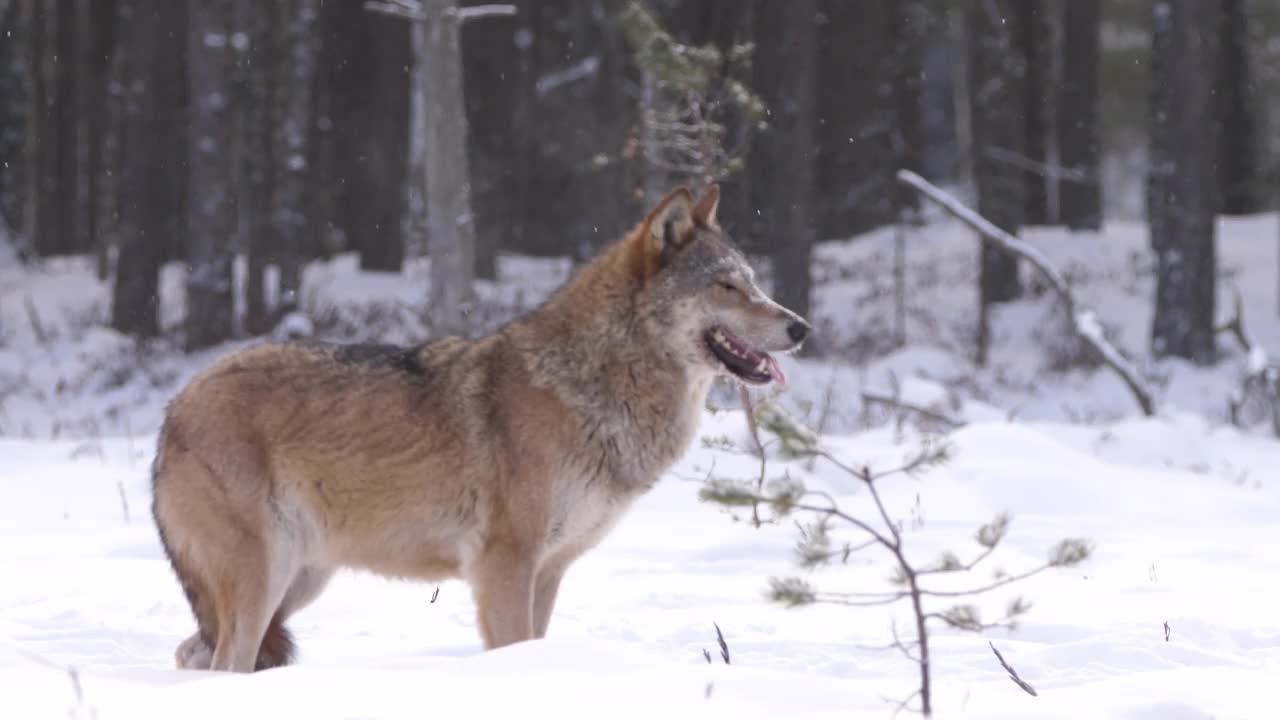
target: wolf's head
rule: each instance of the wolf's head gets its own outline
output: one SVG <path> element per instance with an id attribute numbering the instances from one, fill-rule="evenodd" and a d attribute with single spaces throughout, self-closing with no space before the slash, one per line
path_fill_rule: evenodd
<path id="1" fill-rule="evenodd" d="M 677 187 L 654 207 L 631 240 L 633 267 L 644 283 L 642 292 L 652 311 L 645 314 L 652 333 L 667 340 L 670 349 L 684 361 L 753 385 L 786 380 L 771 352 L 795 352 L 809 333 L 809 323 L 771 299 L 755 283 L 753 269 L 722 230 L 716 216 L 719 199 L 719 186 L 712 184 L 696 200 L 688 188 Z"/>

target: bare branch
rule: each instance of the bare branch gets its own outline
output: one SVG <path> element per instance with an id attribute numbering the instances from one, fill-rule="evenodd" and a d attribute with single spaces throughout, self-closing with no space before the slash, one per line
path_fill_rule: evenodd
<path id="1" fill-rule="evenodd" d="M 897 716 L 904 711 L 915 712 L 924 712 L 924 710 L 917 708 L 911 706 L 911 703 L 922 695 L 922 690 L 918 689 L 897 703 L 894 711 L 890 716 L 890 720 L 896 720 Z"/>
<path id="2" fill-rule="evenodd" d="M 739 387 L 740 393 L 740 399 L 744 409 L 749 432 L 760 458 L 760 469 L 756 485 L 756 494 L 760 495 L 763 490 L 767 466 L 767 459 L 764 446 L 760 438 L 758 426 L 755 418 L 754 407 L 748 391 L 745 385 Z M 758 511 L 759 503 L 752 505 L 752 522 L 758 528 L 761 523 Z"/>
<path id="3" fill-rule="evenodd" d="M 875 541 L 889 548 L 895 546 L 893 541 L 866 523 L 833 507 L 827 507 L 798 503 L 793 506 L 794 509 L 831 515 L 844 521 L 871 535 Z M 808 494 L 819 494 L 814 491 Z"/>
<path id="4" fill-rule="evenodd" d="M 870 391 L 862 391 L 861 396 L 865 403 L 882 405 L 915 413 L 927 419 L 939 422 L 951 428 L 963 427 L 964 422 L 927 408 L 903 400 L 899 398 Z"/>
<path id="5" fill-rule="evenodd" d="M 967 563 L 956 563 L 933 568 L 929 568 L 918 570 L 916 574 L 923 575 L 934 575 L 972 571 L 975 567 L 990 556 L 996 548 L 996 544 L 986 548 L 978 555 L 974 559 Z"/>
<path id="6" fill-rule="evenodd" d="M 428 18 L 420 3 L 403 0 L 365 0 L 364 9 L 415 22 L 426 22 Z M 516 6 L 508 4 L 488 4 L 466 7 L 451 6 L 445 12 L 445 17 L 464 23 L 468 21 L 493 17 L 513 16 L 517 14 Z"/>
<path id="7" fill-rule="evenodd" d="M 464 7 L 454 7 L 448 12 L 462 22 L 492 17 L 514 16 L 518 13 L 516 6 L 511 4 L 487 4 Z"/>
<path id="8" fill-rule="evenodd" d="M 973 229 L 985 238 L 1007 252 L 1015 254 L 1030 263 L 1044 278 L 1053 289 L 1073 319 L 1075 330 L 1123 380 L 1146 416 L 1152 416 L 1156 410 L 1152 394 L 1135 367 L 1106 339 L 1093 311 L 1077 311 L 1075 300 L 1065 279 L 1049 262 L 1041 252 L 998 227 L 947 193 L 915 173 L 907 170 L 900 170 L 897 175 L 899 182 L 909 186 Z"/>
<path id="9" fill-rule="evenodd" d="M 420 8 L 411 8 L 404 3 L 381 0 L 366 0 L 363 7 L 367 10 L 391 16 L 416 22 L 425 22 L 427 17 Z"/>
<path id="10" fill-rule="evenodd" d="M 1034 576 L 1056 566 L 1052 564 L 1047 563 L 1033 569 L 1001 578 L 986 585 L 964 590 L 950 591 L 938 591 L 921 588 L 921 593 L 933 597 L 948 597 L 955 598 L 976 596 Z"/>
<path id="11" fill-rule="evenodd" d="M 828 593 L 820 592 L 814 594 L 814 601 L 826 604 L 850 607 L 876 607 L 894 604 L 911 597 L 910 593 L 904 591 L 898 594 L 877 599 L 869 599 L 863 600 L 846 598 L 843 593 Z"/>
<path id="12" fill-rule="evenodd" d="M 912 640 L 903 640 L 898 632 L 896 620 L 891 620 L 891 633 L 893 638 L 893 642 L 881 645 L 855 645 L 857 649 L 872 651 L 895 650 L 899 651 L 909 661 L 915 663 L 919 663 L 919 658 L 913 653 L 912 648 L 919 648 L 919 642 Z"/>

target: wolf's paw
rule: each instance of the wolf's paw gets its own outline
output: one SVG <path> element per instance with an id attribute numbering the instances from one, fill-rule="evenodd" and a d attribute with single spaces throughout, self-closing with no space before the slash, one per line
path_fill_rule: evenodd
<path id="1" fill-rule="evenodd" d="M 197 632 L 180 644 L 175 653 L 176 666 L 180 669 L 207 670 L 211 667 L 213 651 Z"/>

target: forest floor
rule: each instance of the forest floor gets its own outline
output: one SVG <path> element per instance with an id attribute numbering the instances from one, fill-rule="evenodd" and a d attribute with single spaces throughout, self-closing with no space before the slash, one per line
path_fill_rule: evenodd
<path id="1" fill-rule="evenodd" d="M 754 477 L 759 460 L 721 447 L 722 438 L 747 446 L 744 418 L 723 390 L 703 422 L 703 439 L 566 579 L 547 640 L 482 654 L 464 584 L 420 585 L 346 573 L 292 623 L 302 651 L 299 665 L 249 677 L 172 671 L 172 649 L 193 630 L 188 608 L 163 558 L 149 515 L 148 467 L 163 404 L 192 373 L 241 341 L 186 357 L 165 340 L 141 348 L 103 327 L 110 295 L 86 259 L 64 257 L 27 269 L 6 262 L 0 250 L 0 542 L 0 718 L 108 718 L 278 716 L 381 718 L 517 713 L 563 717 L 887 717 L 915 687 L 914 667 L 896 651 L 877 649 L 910 624 L 907 608 L 777 607 L 762 596 L 771 576 L 795 575 L 796 528 L 789 522 L 757 529 L 696 498 L 701 477 Z M 1036 565 L 1059 538 L 1082 535 L 1095 543 L 1094 557 L 1075 569 L 1049 571 L 977 602 L 990 619 L 1016 594 L 1033 605 L 1018 629 L 968 633 L 939 628 L 932 641 L 937 718 L 1253 719 L 1275 714 L 1271 686 L 1280 671 L 1280 620 L 1275 615 L 1280 507 L 1280 445 L 1262 421 L 1242 429 L 1227 424 L 1227 397 L 1238 387 L 1248 359 L 1223 335 L 1221 363 L 1211 369 L 1146 358 L 1153 278 L 1142 225 L 1114 224 L 1100 235 L 1034 229 L 1024 235 L 1070 277 L 1081 302 L 1096 309 L 1116 344 L 1136 362 L 1155 388 L 1161 410 L 1146 419 L 1111 372 L 1071 361 L 1046 292 L 998 309 L 987 367 L 974 366 L 976 242 L 956 223 L 934 219 L 905 239 L 906 345 L 894 349 L 893 228 L 818 248 L 814 317 L 827 360 L 783 359 L 791 385 L 777 400 L 822 433 L 822 446 L 844 461 L 888 468 L 940 433 L 956 450 L 953 460 L 919 477 L 884 481 L 882 493 L 915 561 L 925 564 L 947 549 L 968 557 L 975 528 L 1005 510 L 1014 518 L 1007 539 L 970 582 Z M 304 309 L 324 337 L 409 342 L 427 334 L 419 309 L 427 291 L 425 261 L 396 274 L 359 273 L 352 257 L 308 267 Z M 1238 288 L 1250 331 L 1261 346 L 1280 352 L 1277 312 L 1277 217 L 1225 220 L 1220 227 L 1220 318 L 1229 317 Z M 568 262 L 506 257 L 497 283 L 481 286 L 486 328 L 535 303 L 566 277 Z M 858 518 L 874 515 L 864 488 L 830 464 L 786 460 L 771 450 L 770 475 L 786 473 L 830 494 Z M 888 590 L 889 557 L 864 550 L 842 566 L 803 574 L 824 591 Z M 941 432 L 863 405 L 863 392 L 899 395 L 960 425 Z M 181 317 L 181 269 L 168 266 L 163 277 L 162 316 L 167 329 Z M 1039 694 L 1031 697 L 1010 681 L 988 640 Z M 732 664 L 720 660 L 715 625 L 723 631 Z M 836 525 L 836 542 L 861 540 L 854 530 Z"/>

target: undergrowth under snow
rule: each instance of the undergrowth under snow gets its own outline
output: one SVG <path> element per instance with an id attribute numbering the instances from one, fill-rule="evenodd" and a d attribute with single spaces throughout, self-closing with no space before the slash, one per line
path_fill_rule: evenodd
<path id="1" fill-rule="evenodd" d="M 754 477 L 757 460 L 716 447 L 723 437 L 746 446 L 744 417 L 734 409 L 707 412 L 701 441 L 566 578 L 548 640 L 481 653 L 467 587 L 457 582 L 434 587 L 347 573 L 292 622 L 302 650 L 299 665 L 250 677 L 172 671 L 172 649 L 193 629 L 186 603 L 163 558 L 149 515 L 148 467 L 163 403 L 193 372 L 237 343 L 185 358 L 163 341 L 140 347 L 104 328 L 108 295 L 88 261 L 70 257 L 29 269 L 0 269 L 0 578 L 0 718 L 306 717 L 313 718 L 475 717 L 505 714 L 566 717 L 887 718 L 915 685 L 914 669 L 899 654 L 880 649 L 908 619 L 904 608 L 776 607 L 762 598 L 769 576 L 794 574 L 792 525 L 753 528 L 695 499 L 702 477 Z M 1226 402 L 1248 360 L 1223 338 L 1223 362 L 1211 369 L 1145 357 L 1152 279 L 1141 225 L 1114 225 L 1103 235 L 1032 231 L 1025 235 L 1068 275 L 1115 341 L 1156 383 L 1161 412 L 1144 420 L 1116 377 L 1062 360 L 1049 324 L 1053 305 L 1047 295 L 1001 308 L 995 315 L 990 367 L 971 365 L 976 250 L 969 232 L 940 220 L 913 233 L 907 245 L 908 344 L 891 349 L 893 230 L 820 247 L 815 311 L 821 342 L 845 361 L 782 360 L 793 385 L 780 400 L 824 432 L 823 446 L 846 461 L 891 466 L 919 446 L 919 430 L 863 408 L 861 391 L 892 392 L 966 424 L 948 434 L 956 458 L 920 478 L 885 481 L 884 496 L 918 562 L 971 547 L 971 532 L 1003 510 L 1014 516 L 1010 535 L 990 562 L 1011 570 L 1036 564 L 1060 537 L 1083 535 L 1096 543 L 1094 558 L 1079 568 L 1046 573 L 981 602 L 992 613 L 1017 593 L 1034 604 L 1020 629 L 974 635 L 939 629 L 933 641 L 937 718 L 1251 719 L 1274 716 L 1271 684 L 1280 673 L 1280 621 L 1273 610 L 1279 588 L 1280 444 L 1261 429 L 1225 425 Z M 413 341 L 429 331 L 418 309 L 427 292 L 422 262 L 397 275 L 359 273 L 349 255 L 308 268 L 304 309 L 319 335 L 348 340 Z M 1275 307 L 1276 217 L 1223 221 L 1220 233 L 1224 315 L 1238 286 L 1252 334 L 1268 349 L 1280 349 Z M 482 287 L 486 327 L 537 302 L 570 271 L 564 261 L 502 258 L 502 282 Z M 772 458 L 771 467 L 831 493 L 855 514 L 868 511 L 865 490 L 832 466 Z M 891 564 L 865 552 L 809 579 L 825 590 L 884 589 Z M 180 315 L 180 269 L 165 268 L 162 316 L 170 329 Z M 1039 696 L 1023 694 L 997 663 L 986 642 L 992 641 Z M 715 625 L 723 629 L 732 664 L 719 659 Z"/>

